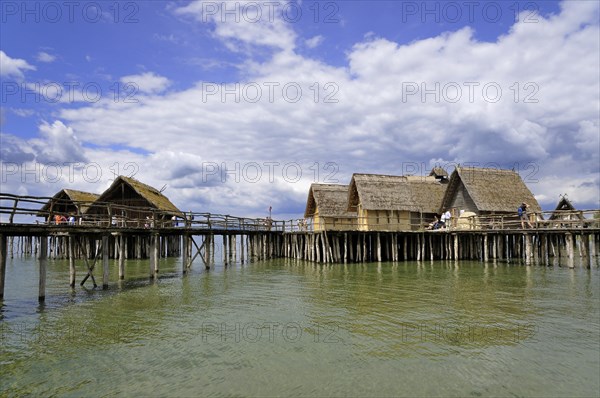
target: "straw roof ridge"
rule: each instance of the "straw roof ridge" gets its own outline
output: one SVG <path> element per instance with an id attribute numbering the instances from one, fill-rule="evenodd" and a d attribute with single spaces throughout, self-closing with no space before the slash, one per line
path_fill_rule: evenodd
<path id="1" fill-rule="evenodd" d="M 59 205 L 67 205 L 68 201 L 72 202 L 75 206 L 79 206 L 79 209 L 82 213 L 86 211 L 93 202 L 97 200 L 100 195 L 83 191 L 68 189 L 61 189 L 38 211 L 37 216 L 41 217 L 46 215 L 50 211 L 50 207 L 54 202 L 54 206 Z"/>
<path id="2" fill-rule="evenodd" d="M 351 211 L 360 203 L 365 210 L 389 210 L 436 213 L 447 186 L 441 183 L 433 176 L 397 176 L 366 174 L 354 174 L 352 178 L 349 191 L 348 207 Z"/>
<path id="3" fill-rule="evenodd" d="M 465 167 L 458 167 L 455 169 L 450 178 L 450 181 L 442 202 L 442 207 L 449 207 L 451 200 L 462 183 L 479 211 L 500 212 L 516 212 L 519 205 L 524 202 L 529 203 L 531 211 L 538 212 L 542 210 L 539 204 L 518 173 L 512 170 L 487 168 Z"/>
<path id="4" fill-rule="evenodd" d="M 103 192 L 97 200 L 98 203 L 108 202 L 107 198 L 109 198 L 112 193 L 121 183 L 125 183 L 134 190 L 137 194 L 148 202 L 150 206 L 162 211 L 163 211 L 177 215 L 181 215 L 181 212 L 168 198 L 155 188 L 143 183 L 132 177 L 118 176 L 107 190 Z"/>
<path id="5" fill-rule="evenodd" d="M 132 177 L 119 176 L 119 178 L 126 182 L 129 185 L 141 196 L 143 197 L 155 207 L 159 210 L 168 211 L 173 211 L 179 213 L 181 213 L 177 207 L 164 195 L 154 187 L 147 185 Z"/>
<path id="6" fill-rule="evenodd" d="M 348 185 L 334 184 L 328 184 L 314 183 L 310 186 L 304 217 L 312 217 L 318 209 L 319 216 L 327 217 L 346 218 L 352 218 L 357 217 L 355 213 L 348 210 Z"/>
<path id="7" fill-rule="evenodd" d="M 442 167 L 438 166 L 437 167 L 433 167 L 429 175 L 430 176 L 443 177 L 447 178 L 449 176 L 448 172 Z"/>
<path id="8" fill-rule="evenodd" d="M 549 220 L 559 219 L 564 216 L 565 212 L 576 212 L 576 209 L 568 198 L 564 196 L 562 196 L 555 209 L 550 216 Z M 575 213 L 577 218 L 583 219 L 583 216 L 579 213 Z"/>
<path id="9" fill-rule="evenodd" d="M 100 195 L 99 194 L 91 193 L 83 191 L 70 189 L 63 189 L 63 190 L 72 201 L 79 202 L 92 202 L 96 200 Z"/>

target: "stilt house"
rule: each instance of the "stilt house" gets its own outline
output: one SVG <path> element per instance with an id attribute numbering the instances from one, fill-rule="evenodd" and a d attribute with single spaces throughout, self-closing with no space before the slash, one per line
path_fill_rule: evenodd
<path id="1" fill-rule="evenodd" d="M 450 177 L 447 189 L 441 203 L 441 209 L 447 209 L 451 211 L 453 224 L 463 212 L 472 214 L 485 223 L 494 222 L 496 215 L 499 219 L 518 225 L 517 209 L 524 202 L 529 205 L 528 212 L 531 217 L 531 221 L 535 221 L 535 213 L 540 213 L 541 209 L 537 200 L 516 171 L 488 168 L 462 167 L 458 166 Z"/>
<path id="2" fill-rule="evenodd" d="M 135 227 L 170 225 L 171 216 L 183 217 L 181 211 L 164 195 L 158 190 L 131 177 L 119 176 L 106 191 L 102 193 L 94 204 L 86 211 L 85 218 L 90 221 L 99 220 L 109 220 L 122 226 Z"/>
<path id="3" fill-rule="evenodd" d="M 356 211 L 348 211 L 348 185 L 328 184 L 319 184 L 315 183 L 310 186 L 304 217 L 312 221 L 313 231 L 336 230 L 343 230 L 347 231 L 356 229 Z"/>
<path id="4" fill-rule="evenodd" d="M 572 203 L 570 201 L 566 196 L 561 196 L 561 199 L 558 203 L 555 210 L 552 213 L 549 218 L 551 225 L 558 226 L 573 226 L 581 222 L 584 218 L 581 212 L 576 210 Z"/>
<path id="5" fill-rule="evenodd" d="M 364 174 L 353 174 L 348 192 L 348 210 L 357 213 L 357 230 L 368 231 L 401 231 L 420 230 L 433 219 L 437 213 L 447 185 L 434 176 L 423 177 L 417 176 L 399 176 Z"/>
<path id="6" fill-rule="evenodd" d="M 37 216 L 47 218 L 51 220 L 54 215 L 59 215 L 67 217 L 72 215 L 78 218 L 82 215 L 99 196 L 100 195 L 92 193 L 71 189 L 63 189 L 58 192 L 43 206 L 37 214 Z"/>

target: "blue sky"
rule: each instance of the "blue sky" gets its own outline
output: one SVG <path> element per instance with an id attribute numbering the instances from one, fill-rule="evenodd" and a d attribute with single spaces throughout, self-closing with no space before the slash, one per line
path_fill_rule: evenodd
<path id="1" fill-rule="evenodd" d="M 40 2 L 2 1 L 0 11 L 0 40 L 2 192 L 50 196 L 63 187 L 101 192 L 117 174 L 128 174 L 159 188 L 167 184 L 166 193 L 179 208 L 262 217 L 271 205 L 276 216 L 297 217 L 303 212 L 310 182 L 348 182 L 353 172 L 426 174 L 433 165 L 467 164 L 517 169 L 542 206 L 550 210 L 565 192 L 578 208 L 599 208 L 600 124 L 600 82 L 599 3 L 595 1 L 420 2 L 402 1 L 286 1 L 172 2 L 156 1 Z"/>

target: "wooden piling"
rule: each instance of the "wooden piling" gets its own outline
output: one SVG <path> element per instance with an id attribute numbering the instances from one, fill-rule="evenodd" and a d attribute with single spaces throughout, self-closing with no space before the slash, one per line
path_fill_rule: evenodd
<path id="1" fill-rule="evenodd" d="M 119 278 L 120 280 L 124 280 L 125 276 L 125 255 L 126 251 L 125 248 L 126 242 L 126 238 L 124 235 L 120 235 L 119 238 L 119 247 L 118 266 Z"/>
<path id="2" fill-rule="evenodd" d="M 182 250 L 181 248 L 182 256 L 182 273 L 185 274 L 187 273 L 189 259 L 188 258 L 188 239 L 189 239 L 187 235 L 183 234 L 182 237 L 181 244 Z"/>
<path id="3" fill-rule="evenodd" d="M 38 256 L 39 264 L 39 281 L 38 298 L 39 302 L 44 302 L 46 293 L 45 291 L 46 285 L 47 268 L 48 244 L 48 236 L 40 236 L 39 238 L 40 240 Z"/>
<path id="4" fill-rule="evenodd" d="M 75 252 L 74 248 L 75 244 L 74 239 L 76 239 L 76 237 L 72 235 L 70 235 L 68 239 L 69 265 L 70 276 L 69 283 L 70 287 L 73 288 L 75 287 L 76 276 L 75 257 Z"/>
<path id="5" fill-rule="evenodd" d="M 570 232 L 565 234 L 565 239 L 566 247 L 568 258 L 568 267 L 570 268 L 574 268 L 574 245 L 573 236 Z"/>
<path id="6" fill-rule="evenodd" d="M 7 250 L 7 239 L 6 235 L 1 234 L 0 237 L 0 301 L 2 301 L 4 297 L 5 278 L 6 272 Z"/>
<path id="7" fill-rule="evenodd" d="M 159 252 L 160 247 L 159 242 L 160 244 L 160 235 L 156 234 L 152 236 L 153 242 L 153 246 L 152 248 L 153 252 L 152 254 L 154 258 L 154 275 L 156 278 L 159 272 L 160 250 Z"/>
<path id="8" fill-rule="evenodd" d="M 103 234 L 102 239 L 102 255 L 103 277 L 103 284 L 102 286 L 104 290 L 108 289 L 109 281 L 109 236 Z"/>
<path id="9" fill-rule="evenodd" d="M 532 237 L 531 235 L 526 233 L 524 237 L 525 239 L 525 262 L 527 266 L 531 265 L 533 259 L 532 246 Z"/>

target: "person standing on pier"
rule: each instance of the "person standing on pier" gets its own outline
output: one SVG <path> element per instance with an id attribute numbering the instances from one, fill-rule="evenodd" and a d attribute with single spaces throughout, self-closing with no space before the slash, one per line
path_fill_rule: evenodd
<path id="1" fill-rule="evenodd" d="M 449 223 L 451 218 L 451 214 L 449 210 L 444 208 L 443 210 L 442 208 L 442 212 L 439 223 L 438 222 L 439 226 L 440 229 L 447 228 L 449 227 Z"/>
<path id="2" fill-rule="evenodd" d="M 525 228 L 525 223 L 527 223 L 529 227 L 529 228 L 533 228 L 533 226 L 530 221 L 527 214 L 527 208 L 530 206 L 526 203 L 524 201 L 518 209 L 518 215 L 521 222 L 521 225 L 524 230 Z"/>

